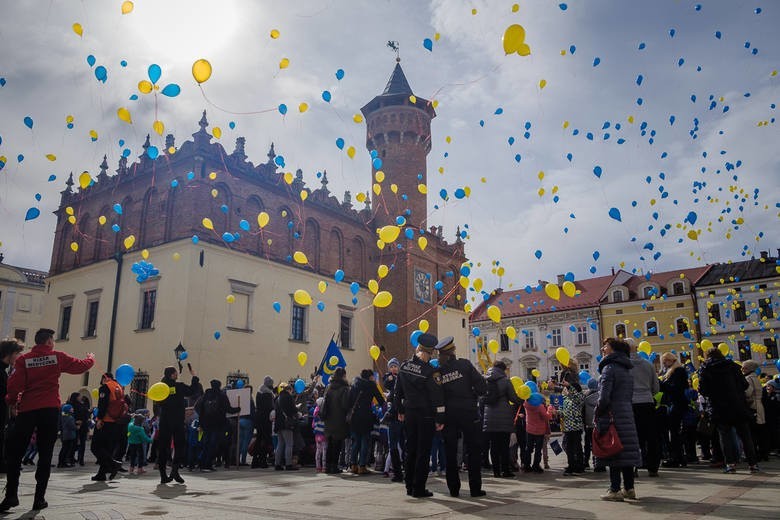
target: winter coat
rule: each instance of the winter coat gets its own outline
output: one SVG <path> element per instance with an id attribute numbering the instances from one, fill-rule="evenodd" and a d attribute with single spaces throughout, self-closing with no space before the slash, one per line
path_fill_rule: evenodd
<path id="1" fill-rule="evenodd" d="M 199 380 L 197 376 L 192 376 L 191 384 L 187 385 L 179 381 L 164 377 L 161 381 L 169 386 L 170 393 L 163 401 L 159 402 L 159 422 L 174 428 L 179 428 L 179 425 L 184 424 L 185 412 L 185 397 L 191 396 L 193 392 L 193 387 L 197 388 L 197 384 Z"/>
<path id="2" fill-rule="evenodd" d="M 595 411 L 598 401 L 599 395 L 598 390 L 591 390 L 585 394 L 584 412 L 583 419 L 584 424 L 585 428 L 592 428 L 594 425 L 594 421 Z"/>
<path id="3" fill-rule="evenodd" d="M 563 432 L 581 431 L 584 430 L 583 419 L 583 408 L 585 397 L 581 391 L 577 391 L 574 386 L 570 386 L 567 395 L 564 396 L 562 409 L 561 410 L 561 415 L 563 419 L 561 428 Z"/>
<path id="4" fill-rule="evenodd" d="M 350 388 L 348 384 L 345 380 L 332 378 L 324 394 L 326 416 L 323 418 L 325 422 L 325 431 L 326 437 L 341 440 L 345 439 L 349 433 L 349 428 L 346 419 L 347 414 L 349 410 L 349 394 Z"/>
<path id="5" fill-rule="evenodd" d="M 549 428 L 549 422 L 552 416 L 552 407 L 547 407 L 543 404 L 536 405 L 532 405 L 527 401 L 524 402 L 526 428 L 526 432 L 531 435 L 545 435 L 545 434 Z"/>
<path id="6" fill-rule="evenodd" d="M 702 366 L 699 381 L 699 392 L 709 399 L 712 409 L 712 418 L 716 423 L 730 425 L 737 425 L 749 420 L 752 415 L 745 400 L 745 391 L 749 386 L 738 365 L 732 361 L 724 358 L 718 359 L 708 359 Z"/>
<path id="7" fill-rule="evenodd" d="M 226 413 L 236 413 L 240 411 L 240 407 L 232 407 L 227 396 L 223 391 L 213 388 L 208 388 L 195 405 L 195 410 L 198 414 L 199 424 L 204 430 L 210 430 L 214 431 L 225 428 L 227 424 Z M 216 405 L 213 409 L 207 410 L 205 403 L 216 400 Z"/>
<path id="8" fill-rule="evenodd" d="M 762 387 L 755 373 L 751 373 L 745 376 L 745 378 L 749 385 L 745 392 L 747 403 L 750 409 L 754 411 L 756 415 L 756 424 L 762 425 L 765 424 L 765 412 L 762 400 Z"/>
<path id="9" fill-rule="evenodd" d="M 600 376 L 599 381 L 599 395 L 595 415 L 598 430 L 602 432 L 609 428 L 610 413 L 614 420 L 616 430 L 624 448 L 620 453 L 612 457 L 598 460 L 604 465 L 617 467 L 636 466 L 641 466 L 640 446 L 634 420 L 632 401 L 633 389 L 632 363 L 627 355 L 618 352 L 614 352 L 603 358 L 599 365 Z"/>
<path id="10" fill-rule="evenodd" d="M 128 445 L 137 445 L 145 443 L 151 443 L 152 439 L 147 435 L 145 430 L 144 430 L 143 426 L 137 425 L 132 422 L 127 426 Z"/>
<path id="11" fill-rule="evenodd" d="M 258 431 L 262 437 L 266 442 L 270 442 L 272 437 L 272 432 L 270 414 L 274 407 L 274 394 L 272 389 L 265 385 L 262 385 L 256 394 L 255 403 L 255 424 Z"/>
<path id="12" fill-rule="evenodd" d="M 354 409 L 350 426 L 350 430 L 358 434 L 367 434 L 372 431 L 375 420 L 375 416 L 371 409 L 372 401 L 375 398 L 380 406 L 384 404 L 385 400 L 374 381 L 359 377 L 354 380 L 349 396 L 349 410 Z"/>
<path id="13" fill-rule="evenodd" d="M 68 441 L 75 440 L 77 436 L 77 430 L 75 420 L 73 416 L 74 415 L 62 413 L 60 419 L 61 439 L 64 441 Z"/>
<path id="14" fill-rule="evenodd" d="M 515 408 L 509 402 L 519 405 L 522 402 L 516 394 L 513 386 L 503 370 L 496 367 L 492 367 L 488 370 L 487 379 L 489 387 L 492 383 L 496 383 L 498 400 L 495 402 L 485 404 L 483 423 L 483 432 L 513 432 L 515 428 L 514 425 Z"/>
<path id="15" fill-rule="evenodd" d="M 297 425 L 298 411 L 295 405 L 295 399 L 291 393 L 287 390 L 281 390 L 276 403 L 276 409 L 275 430 L 278 432 L 282 430 L 294 430 Z"/>
<path id="16" fill-rule="evenodd" d="M 673 369 L 669 377 L 664 380 L 662 379 L 660 383 L 660 390 L 664 393 L 663 402 L 671 407 L 672 411 L 681 415 L 687 409 L 688 401 L 685 395 L 685 390 L 689 388 L 687 373 L 684 367 L 680 366 Z"/>
<path id="17" fill-rule="evenodd" d="M 660 384 L 653 364 L 634 353 L 630 358 L 633 366 L 632 373 L 634 381 L 632 402 L 635 404 L 654 404 L 654 397 L 660 390 Z"/>
<path id="18" fill-rule="evenodd" d="M 10 366 L 0 360 L 0 427 L 3 427 L 8 417 L 8 406 L 5 399 L 7 391 L 8 369 Z"/>

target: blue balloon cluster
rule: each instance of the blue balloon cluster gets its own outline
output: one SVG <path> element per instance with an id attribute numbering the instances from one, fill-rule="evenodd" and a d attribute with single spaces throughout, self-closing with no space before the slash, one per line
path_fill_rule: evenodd
<path id="1" fill-rule="evenodd" d="M 131 270 L 136 276 L 136 282 L 141 283 L 152 277 L 159 275 L 159 270 L 155 268 L 153 264 L 144 260 L 139 261 L 141 262 L 136 262 L 132 265 Z"/>

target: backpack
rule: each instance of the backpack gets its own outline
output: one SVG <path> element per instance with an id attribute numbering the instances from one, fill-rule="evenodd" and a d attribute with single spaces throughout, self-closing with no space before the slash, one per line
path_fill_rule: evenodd
<path id="1" fill-rule="evenodd" d="M 487 380 L 487 391 L 483 399 L 485 404 L 490 405 L 498 403 L 499 399 L 499 390 L 497 381 L 493 380 Z"/>

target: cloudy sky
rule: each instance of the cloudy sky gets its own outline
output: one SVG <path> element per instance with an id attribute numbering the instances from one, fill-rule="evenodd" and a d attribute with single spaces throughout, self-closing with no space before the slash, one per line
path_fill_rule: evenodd
<path id="1" fill-rule="evenodd" d="M 230 152 L 236 137 L 246 136 L 249 160 L 262 163 L 271 141 L 286 160 L 286 170 L 302 169 L 309 186 L 318 186 L 317 172 L 327 170 L 332 192 L 371 190 L 370 164 L 365 145 L 365 125 L 351 120 L 363 104 L 382 91 L 394 65 L 395 54 L 385 46 L 388 40 L 399 41 L 403 68 L 416 95 L 438 101 L 428 172 L 430 224 L 444 224 L 446 237 L 454 238 L 456 225 L 468 230 L 467 251 L 489 290 L 500 282 L 489 270 L 495 260 L 506 269 L 502 286 L 523 285 L 570 271 L 580 278 L 625 265 L 626 269 L 661 270 L 732 259 L 779 247 L 780 159 L 776 118 L 780 62 L 780 5 L 766 0 L 620 2 L 613 0 L 583 0 L 521 2 L 515 13 L 512 1 L 266 1 L 137 0 L 131 13 L 121 14 L 122 0 L 4 2 L 0 35 L 0 152 L 6 163 L 0 174 L 0 243 L 7 263 L 48 270 L 59 192 L 69 171 L 96 173 L 104 153 L 113 171 L 125 147 L 136 157 L 147 132 L 160 148 L 164 139 L 153 133 L 155 99 L 137 90 L 152 63 L 163 70 L 158 85 L 180 84 L 179 97 L 157 96 L 157 117 L 180 144 L 196 130 L 201 110 L 207 108 L 210 124 L 222 128 L 221 141 Z M 505 55 L 501 37 L 511 23 L 524 26 L 531 56 Z M 192 63 L 200 57 L 211 61 L 213 74 L 200 90 L 191 74 Z M 340 137 L 359 151 L 353 160 L 334 143 Z M 118 120 L 117 108 L 129 108 L 133 125 Z M 471 196 L 458 201 L 451 194 L 468 185 Z M 40 208 L 40 218 L 24 222 L 30 207 Z M 96 80 L 96 67 L 106 67 L 106 82 Z M 621 223 L 609 216 L 611 207 L 620 211 Z M 330 104 L 321 99 L 324 89 L 333 93 Z M 290 108 L 285 117 L 276 108 L 283 102 Z M 73 32 L 74 22 L 82 25 L 82 37 Z M 303 101 L 311 107 L 303 114 L 297 109 Z M 438 195 L 443 188 L 451 195 L 447 202 Z M 433 41 L 431 52 L 422 45 L 427 37 Z M 289 68 L 279 69 L 281 59 L 289 58 Z M 696 223 L 684 222 L 692 211 Z"/>

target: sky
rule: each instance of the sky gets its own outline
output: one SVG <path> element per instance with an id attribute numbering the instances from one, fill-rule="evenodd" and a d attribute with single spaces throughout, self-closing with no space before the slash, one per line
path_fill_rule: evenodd
<path id="1" fill-rule="evenodd" d="M 308 186 L 319 187 L 318 172 L 327 171 L 331 193 L 371 191 L 371 162 L 365 146 L 365 124 L 352 119 L 366 102 L 383 90 L 396 62 L 387 40 L 399 41 L 402 67 L 416 96 L 437 101 L 428 166 L 429 225 L 444 225 L 446 238 L 454 240 L 457 226 L 466 232 L 466 252 L 487 292 L 496 287 L 517 288 L 569 272 L 580 278 L 608 274 L 613 267 L 648 272 L 740 259 L 780 247 L 780 160 L 776 122 L 780 61 L 780 5 L 766 0 L 617 2 L 613 0 L 529 1 L 270 1 L 136 0 L 126 15 L 119 0 L 5 2 L 0 9 L 0 160 L 0 248 L 9 264 L 48 270 L 59 196 L 69 172 L 97 174 L 104 153 L 112 173 L 125 148 L 136 158 L 147 133 L 161 150 L 165 140 L 151 129 L 156 119 L 181 143 L 194 133 L 203 108 L 229 153 L 237 137 L 246 136 L 249 161 L 264 162 L 271 142 L 285 159 L 285 171 L 303 170 Z M 182 92 L 174 98 L 138 92 L 151 64 L 160 66 L 159 87 L 178 84 Z M 514 23 L 523 26 L 531 55 L 506 54 L 501 37 Z M 214 71 L 200 86 L 190 72 L 197 59 L 208 59 Z M 128 108 L 133 124 L 119 120 L 117 109 Z M 456 189 L 470 187 L 469 197 L 455 198 Z M 40 217 L 24 220 L 31 207 L 40 211 Z M 99 66 L 105 67 L 106 81 L 97 80 Z M 352 159 L 345 153 L 351 145 L 358 151 Z"/>

